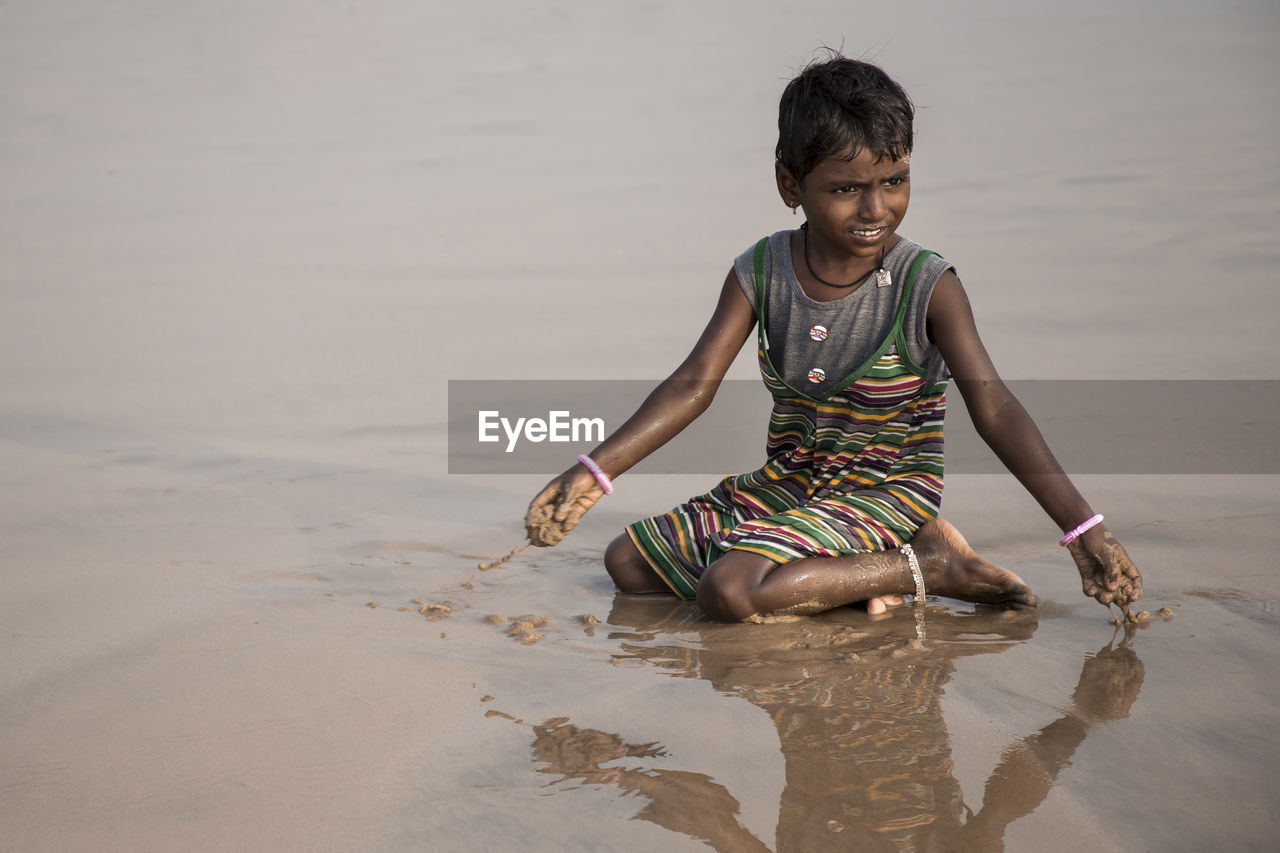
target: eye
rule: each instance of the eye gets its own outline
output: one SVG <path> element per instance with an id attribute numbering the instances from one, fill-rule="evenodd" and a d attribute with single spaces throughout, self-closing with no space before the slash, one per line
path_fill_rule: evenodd
<path id="1" fill-rule="evenodd" d="M 893 188 L 899 187 L 907 183 L 908 179 L 906 177 L 899 176 L 888 179 L 886 182 L 886 186 Z"/>
<path id="2" fill-rule="evenodd" d="M 859 187 L 852 185 L 847 185 L 836 188 L 835 191 L 838 194 L 842 194 L 855 193 L 859 191 Z"/>

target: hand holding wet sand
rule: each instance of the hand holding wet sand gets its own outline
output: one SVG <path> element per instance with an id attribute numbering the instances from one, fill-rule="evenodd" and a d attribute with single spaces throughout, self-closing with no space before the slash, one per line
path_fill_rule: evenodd
<path id="1" fill-rule="evenodd" d="M 577 524 L 585 513 L 605 493 L 590 473 L 580 477 L 583 466 L 578 465 L 551 481 L 531 502 L 525 517 L 525 528 L 528 541 L 515 547 L 503 557 L 478 564 L 478 569 L 487 570 L 502 565 L 531 544 L 540 547 L 556 546 Z"/>
<path id="2" fill-rule="evenodd" d="M 593 475 L 580 463 L 550 482 L 532 501 L 525 516 L 525 527 L 530 542 L 539 547 L 550 547 L 556 545 L 576 526 L 583 516 L 605 493 Z"/>
<path id="3" fill-rule="evenodd" d="M 1141 575 L 1123 547 L 1110 532 L 1100 528 L 1095 528 L 1067 545 L 1081 575 L 1083 592 L 1105 606 L 1116 605 L 1123 611 L 1126 623 L 1135 621 L 1127 606 L 1142 595 L 1142 582 Z"/>

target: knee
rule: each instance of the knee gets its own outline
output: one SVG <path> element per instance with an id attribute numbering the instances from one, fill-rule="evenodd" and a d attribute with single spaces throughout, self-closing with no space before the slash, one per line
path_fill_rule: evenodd
<path id="1" fill-rule="evenodd" d="M 652 572 L 628 534 L 624 533 L 618 536 L 607 546 L 604 557 L 605 568 L 619 590 L 625 593 L 650 592 L 652 587 L 648 577 Z"/>
<path id="2" fill-rule="evenodd" d="M 723 558 L 707 568 L 699 579 L 696 591 L 696 600 L 703 613 L 715 621 L 726 622 L 742 622 L 758 614 L 752 599 L 752 594 L 759 585 L 747 573 L 732 571 L 733 566 L 725 564 Z"/>

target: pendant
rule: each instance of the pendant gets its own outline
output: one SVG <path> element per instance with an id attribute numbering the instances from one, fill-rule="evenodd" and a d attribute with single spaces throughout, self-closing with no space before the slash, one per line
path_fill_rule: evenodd
<path id="1" fill-rule="evenodd" d="M 891 273 L 886 269 L 882 267 L 877 269 L 876 274 L 876 279 L 877 287 L 889 287 L 892 283 Z"/>

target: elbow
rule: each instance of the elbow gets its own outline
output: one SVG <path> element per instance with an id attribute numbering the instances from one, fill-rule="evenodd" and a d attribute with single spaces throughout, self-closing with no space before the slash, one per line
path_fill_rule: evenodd
<path id="1" fill-rule="evenodd" d="M 1024 411 L 1016 399 L 1011 396 L 999 405 L 985 407 L 971 411 L 971 419 L 977 433 L 988 445 L 992 444 L 992 439 L 1006 431 L 1010 425 L 1010 421 L 1020 416 Z"/>
<path id="2" fill-rule="evenodd" d="M 709 408 L 714 399 L 720 384 L 719 380 L 713 379 L 685 379 L 673 376 L 664 383 L 664 396 L 669 395 L 680 402 L 681 407 L 690 412 L 695 417 L 699 416 Z"/>

